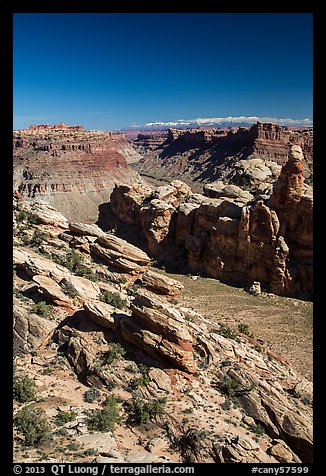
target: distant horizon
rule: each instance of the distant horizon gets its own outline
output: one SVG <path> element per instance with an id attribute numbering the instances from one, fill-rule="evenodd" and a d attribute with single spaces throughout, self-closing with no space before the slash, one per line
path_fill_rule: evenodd
<path id="1" fill-rule="evenodd" d="M 189 122 L 196 118 L 201 120 L 234 117 L 272 118 L 283 122 L 286 117 L 292 123 L 312 124 L 313 110 L 313 15 L 309 13 L 14 13 L 14 67 L 14 130 L 24 129 L 34 123 L 80 123 L 90 130 L 119 130 L 138 125 Z"/>
<path id="2" fill-rule="evenodd" d="M 80 122 L 73 123 L 60 120 L 60 121 L 29 123 L 25 128 L 13 128 L 13 130 L 27 130 L 33 126 L 54 126 L 58 124 L 63 123 L 68 126 L 83 126 L 85 130 L 112 131 L 120 132 L 136 130 L 162 130 L 170 128 L 177 128 L 184 129 L 196 127 L 214 128 L 233 127 L 237 127 L 244 124 L 249 127 L 258 122 L 261 123 L 270 123 L 287 127 L 313 128 L 313 122 L 310 118 L 301 119 L 281 119 L 265 117 L 264 118 L 256 117 L 248 117 L 244 116 L 234 117 L 229 116 L 225 118 L 209 118 L 201 119 L 199 118 L 191 120 L 183 120 L 164 122 L 157 121 L 144 124 L 134 124 L 118 129 L 109 129 L 105 128 L 101 129 L 88 129 L 85 125 Z"/>

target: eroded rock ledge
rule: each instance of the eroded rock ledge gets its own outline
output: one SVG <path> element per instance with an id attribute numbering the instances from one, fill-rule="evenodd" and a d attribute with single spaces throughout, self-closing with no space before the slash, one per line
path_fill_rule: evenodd
<path id="1" fill-rule="evenodd" d="M 301 147 L 295 144 L 290 150 L 288 161 L 283 167 L 278 179 L 274 184 L 272 194 L 254 200 L 252 195 L 235 186 L 225 186 L 220 182 L 204 187 L 204 195 L 194 194 L 188 186 L 179 180 L 172 181 L 170 185 L 164 185 L 153 190 L 139 186 L 117 185 L 111 195 L 109 203 L 101 206 L 98 223 L 107 229 L 114 226 L 123 231 L 128 224 L 129 238 L 145 242 L 145 247 L 152 256 L 170 261 L 182 256 L 192 272 L 199 272 L 233 284 L 249 285 L 258 280 L 265 289 L 276 294 L 307 299 L 312 299 L 312 222 L 313 204 L 311 188 L 303 183 L 303 156 Z"/>

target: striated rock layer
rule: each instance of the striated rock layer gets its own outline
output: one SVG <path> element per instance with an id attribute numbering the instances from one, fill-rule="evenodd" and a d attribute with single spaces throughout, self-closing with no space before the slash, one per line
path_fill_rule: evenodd
<path id="1" fill-rule="evenodd" d="M 241 127 L 229 130 L 213 129 L 193 129 L 187 130 L 169 129 L 165 137 L 163 137 L 161 143 L 157 144 L 158 137 L 154 139 L 142 134 L 134 141 L 134 145 L 144 156 L 137 165 L 139 172 L 159 178 L 180 179 L 187 181 L 208 183 L 219 179 L 227 179 L 240 185 L 245 185 L 252 181 L 251 173 L 247 173 L 241 162 L 249 160 L 255 160 L 259 162 L 260 171 L 257 178 L 267 181 L 270 175 L 273 180 L 273 170 L 277 165 L 282 166 L 287 162 L 288 150 L 291 145 L 298 145 L 302 147 L 304 154 L 303 162 L 305 170 L 305 177 L 309 177 L 312 173 L 313 149 L 313 129 L 295 130 L 289 130 L 276 124 L 258 122 L 249 128 Z"/>
<path id="2" fill-rule="evenodd" d="M 123 224 L 128 224 L 130 237 L 143 238 L 150 253 L 171 263 L 177 264 L 177 256 L 183 256 L 191 271 L 203 273 L 212 277 L 236 284 L 249 285 L 258 280 L 264 288 L 276 294 L 312 299 L 312 221 L 313 205 L 311 187 L 303 186 L 303 154 L 300 146 L 292 146 L 288 160 L 282 169 L 279 178 L 274 184 L 273 193 L 269 199 L 252 201 L 252 194 L 245 193 L 238 187 L 208 187 L 205 191 L 209 197 L 192 193 L 188 186 L 177 180 L 166 186 L 162 186 L 154 190 L 125 186 L 115 187 L 109 204 L 103 205 L 100 209 L 99 224 L 108 227 L 114 223 L 123 228 Z"/>
<path id="3" fill-rule="evenodd" d="M 106 200 L 113 188 L 115 182 L 136 183 L 139 179 L 138 174 L 129 168 L 126 158 L 131 155 L 130 148 L 122 133 L 110 132 L 84 131 L 82 126 L 68 126 L 61 123 L 54 126 L 46 125 L 32 126 L 27 130 L 14 131 L 13 140 L 14 172 L 14 189 L 25 197 L 34 198 L 42 198 L 63 213 L 68 219 L 73 220 L 79 219 L 88 222 L 96 221 L 97 208 L 100 203 Z"/>

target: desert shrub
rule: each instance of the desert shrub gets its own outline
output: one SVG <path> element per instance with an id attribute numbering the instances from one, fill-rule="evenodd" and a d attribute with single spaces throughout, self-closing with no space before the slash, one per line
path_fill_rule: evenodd
<path id="1" fill-rule="evenodd" d="M 39 230 L 34 230 L 32 237 L 27 236 L 29 235 L 24 234 L 20 236 L 22 243 L 27 246 L 39 246 L 47 237 L 47 235 L 43 232 Z"/>
<path id="2" fill-rule="evenodd" d="M 103 365 L 111 364 L 115 359 L 124 357 L 126 353 L 126 351 L 121 344 L 112 342 L 114 343 L 109 343 L 109 348 L 103 355 Z"/>
<path id="3" fill-rule="evenodd" d="M 135 425 L 139 425 L 154 420 L 158 416 L 164 413 L 164 409 L 166 401 L 166 398 L 163 398 L 155 400 L 145 401 L 134 398 L 131 403 L 128 404 L 128 423 Z"/>
<path id="4" fill-rule="evenodd" d="M 31 239 L 31 243 L 29 243 L 33 246 L 37 246 L 39 245 L 46 239 L 47 235 L 43 232 L 39 230 L 35 230 Z"/>
<path id="5" fill-rule="evenodd" d="M 205 446 L 205 441 L 207 438 L 207 432 L 194 428 L 190 428 L 183 434 L 179 438 L 174 438 L 173 445 L 174 447 L 178 448 L 180 452 L 183 457 L 185 463 L 193 462 L 193 456 L 198 457 L 204 448 Z"/>
<path id="6" fill-rule="evenodd" d="M 110 380 L 108 381 L 106 381 L 106 388 L 109 392 L 110 391 L 114 389 L 116 385 L 114 381 Z"/>
<path id="7" fill-rule="evenodd" d="M 224 410 L 230 410 L 232 405 L 232 403 L 227 397 L 224 402 L 221 404 L 221 408 Z"/>
<path id="8" fill-rule="evenodd" d="M 53 310 L 53 306 L 51 305 L 46 304 L 46 302 L 45 301 L 41 301 L 38 303 L 33 305 L 32 308 L 32 312 L 43 317 L 49 317 L 50 314 Z"/>
<path id="9" fill-rule="evenodd" d="M 80 449 L 80 445 L 74 442 L 70 442 L 72 443 L 69 443 L 66 447 L 68 451 L 75 452 Z"/>
<path id="10" fill-rule="evenodd" d="M 91 403 L 95 401 L 100 396 L 100 392 L 99 390 L 95 388 L 90 388 L 92 389 L 87 390 L 84 395 L 84 399 L 87 403 Z"/>
<path id="11" fill-rule="evenodd" d="M 193 408 L 187 408 L 182 411 L 184 414 L 189 414 L 193 413 Z"/>
<path id="12" fill-rule="evenodd" d="M 97 454 L 97 451 L 95 449 L 91 448 L 84 451 L 84 456 L 92 456 Z"/>
<path id="13" fill-rule="evenodd" d="M 24 407 L 16 416 L 14 419 L 14 425 L 18 431 L 18 432 L 22 434 L 24 438 L 24 445 L 29 446 L 39 446 L 44 443 L 50 439 L 50 427 L 47 421 L 44 416 L 44 412 L 40 409 L 37 409 L 28 407 Z"/>
<path id="14" fill-rule="evenodd" d="M 15 376 L 13 380 L 13 398 L 19 402 L 24 403 L 35 399 L 35 384 L 32 379 L 25 375 L 26 376 Z"/>
<path id="15" fill-rule="evenodd" d="M 224 375 L 217 385 L 218 389 L 225 395 L 230 399 L 234 406 L 238 406 L 239 402 L 236 398 L 249 393 L 257 386 L 253 383 L 249 386 L 245 386 L 241 384 L 234 378 L 228 375 Z"/>
<path id="16" fill-rule="evenodd" d="M 265 431 L 264 427 L 260 424 L 259 423 L 257 424 L 253 426 L 252 427 L 253 434 L 254 432 L 256 436 L 260 436 L 264 435 Z"/>
<path id="17" fill-rule="evenodd" d="M 16 216 L 16 221 L 19 223 L 24 221 L 28 219 L 29 215 L 29 214 L 25 209 L 21 209 L 17 215 Z"/>
<path id="18" fill-rule="evenodd" d="M 61 426 L 76 419 L 76 413 L 74 412 L 67 412 L 62 410 L 58 412 L 55 418 L 55 423 L 59 426 Z"/>
<path id="19" fill-rule="evenodd" d="M 238 325 L 238 331 L 244 334 L 251 338 L 254 336 L 250 330 L 250 326 L 248 324 L 242 323 Z"/>
<path id="20" fill-rule="evenodd" d="M 262 352 L 262 349 L 260 345 L 255 344 L 254 346 L 254 350 L 256 350 L 258 352 Z"/>
<path id="21" fill-rule="evenodd" d="M 88 428 L 92 431 L 106 431 L 113 430 L 115 426 L 120 420 L 120 414 L 118 405 L 118 401 L 113 397 L 107 397 L 104 403 L 104 408 L 99 410 L 93 410 L 88 413 L 88 419 L 87 424 Z"/>
<path id="22" fill-rule="evenodd" d="M 85 257 L 79 252 L 74 249 L 70 249 L 65 256 L 53 256 L 54 261 L 66 267 L 70 271 L 79 276 L 84 277 L 92 281 L 97 281 L 99 276 L 95 273 L 83 263 Z"/>
<path id="23" fill-rule="evenodd" d="M 82 254 L 77 251 L 73 249 L 70 249 L 64 257 L 60 257 L 59 260 L 63 266 L 65 266 L 69 271 L 74 272 L 82 264 L 83 260 L 84 259 Z"/>
<path id="24" fill-rule="evenodd" d="M 243 387 L 242 386 L 238 381 L 231 377 L 227 375 L 224 375 L 222 379 L 220 381 L 218 385 L 219 390 L 224 394 L 227 396 L 231 398 L 236 396 Z"/>
<path id="25" fill-rule="evenodd" d="M 236 332 L 233 330 L 227 325 L 223 323 L 219 323 L 220 328 L 216 331 L 216 332 L 224 337 L 237 341 L 239 341 L 239 338 Z"/>
<path id="26" fill-rule="evenodd" d="M 75 274 L 79 276 L 84 277 L 94 282 L 98 281 L 98 276 L 96 272 L 94 273 L 91 269 L 86 266 L 82 264 L 75 270 Z"/>
<path id="27" fill-rule="evenodd" d="M 76 297 L 78 293 L 76 291 L 74 287 L 71 283 L 67 282 L 64 286 L 63 289 L 64 293 L 69 297 L 73 299 L 74 298 Z"/>
<path id="28" fill-rule="evenodd" d="M 126 303 L 126 301 L 122 299 L 119 293 L 117 292 L 111 293 L 113 292 L 107 291 L 103 291 L 99 296 L 100 301 L 104 302 L 113 306 L 119 309 L 123 309 Z"/>
<path id="29" fill-rule="evenodd" d="M 118 279 L 118 283 L 120 284 L 124 284 L 127 283 L 128 280 L 127 279 L 125 276 L 120 276 Z"/>
<path id="30" fill-rule="evenodd" d="M 149 384 L 151 380 L 149 375 L 148 372 L 148 368 L 147 366 L 143 364 L 139 364 L 139 371 L 141 372 L 141 376 L 133 378 L 129 383 L 128 386 L 131 390 L 135 390 L 140 386 L 145 386 Z"/>

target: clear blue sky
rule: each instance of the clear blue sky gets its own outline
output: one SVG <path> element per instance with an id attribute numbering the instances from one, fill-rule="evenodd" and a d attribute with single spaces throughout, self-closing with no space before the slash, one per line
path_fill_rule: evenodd
<path id="1" fill-rule="evenodd" d="M 247 13 L 149 14 L 131 13 L 49 14 L 20 13 L 14 15 L 14 129 L 24 128 L 34 123 L 54 123 L 62 121 L 72 124 L 82 124 L 88 129 L 112 130 L 150 122 L 184 119 L 237 116 L 252 116 L 299 119 L 312 118 L 312 14 L 293 13 L 283 14 L 265 13 L 253 14 Z"/>

